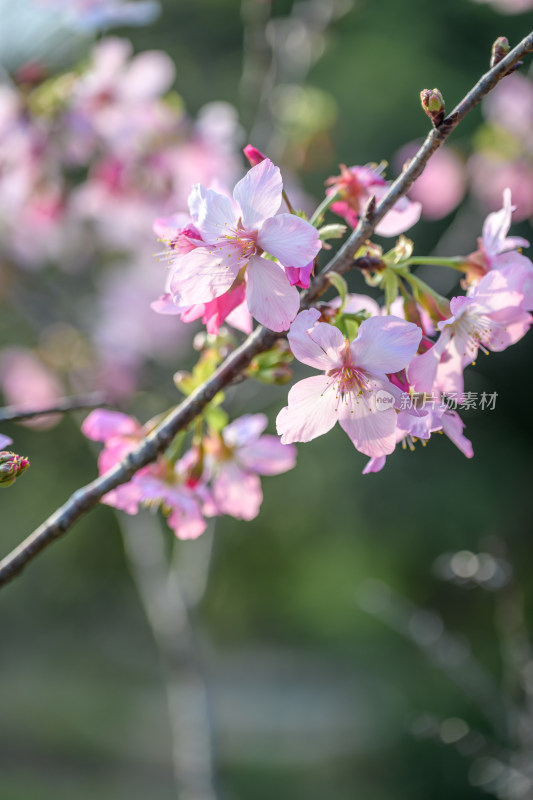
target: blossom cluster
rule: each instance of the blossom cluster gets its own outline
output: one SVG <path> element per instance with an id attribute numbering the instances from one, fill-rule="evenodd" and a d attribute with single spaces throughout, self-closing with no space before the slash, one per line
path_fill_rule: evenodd
<path id="1" fill-rule="evenodd" d="M 351 342 L 335 325 L 330 324 L 332 309 L 302 311 L 292 325 L 288 337 L 293 355 L 303 363 L 324 371 L 324 375 L 303 379 L 289 391 L 288 404 L 278 415 L 277 428 L 283 442 L 307 441 L 329 431 L 337 420 L 358 450 L 371 458 L 364 472 L 380 471 L 399 441 L 410 446 L 417 440 L 428 440 L 435 431 L 443 431 L 468 458 L 473 455 L 472 445 L 463 434 L 463 422 L 446 398 L 464 397 L 464 369 L 475 362 L 479 352 L 501 351 L 523 338 L 533 320 L 533 263 L 517 249 L 529 244 L 521 238 L 508 236 L 512 212 L 510 190 L 505 190 L 503 209 L 488 216 L 476 251 L 453 264 L 463 271 L 466 294 L 436 301 L 434 293 L 409 271 L 409 258 L 387 265 L 385 256 L 373 276 L 386 283 L 387 272 L 411 284 L 415 291 L 411 300 L 395 300 L 384 310 L 370 298 L 359 296 L 345 299 L 344 308 L 351 312 L 363 309 L 366 317 L 358 326 L 357 334 Z M 390 315 L 391 305 L 402 316 Z"/>
<path id="2" fill-rule="evenodd" d="M 360 257 L 368 283 L 385 287 L 388 305 L 383 309 L 369 296 L 349 294 L 296 315 L 288 293 L 287 267 L 301 268 L 306 260 L 317 256 L 318 241 L 310 223 L 295 216 L 292 228 L 290 214 L 276 214 L 281 203 L 281 183 L 278 170 L 266 158 L 255 165 L 235 189 L 232 197 L 195 186 L 189 200 L 191 221 L 167 236 L 171 253 L 167 294 L 158 301 L 187 318 L 195 303 L 202 304 L 203 318 L 214 334 L 224 317 L 223 307 L 233 312 L 232 296 L 235 292 L 254 318 L 276 331 L 288 329 L 289 347 L 295 359 L 324 373 L 301 381 L 290 390 L 286 407 L 277 416 L 277 429 L 283 443 L 306 442 L 329 431 L 338 422 L 358 450 L 371 458 L 364 471 L 379 471 L 399 441 L 410 446 L 419 439 L 425 441 L 436 431 L 445 433 L 468 458 L 474 453 L 452 399 L 464 396 L 464 368 L 475 362 L 478 352 L 500 351 L 522 338 L 531 325 L 533 265 L 519 250 L 529 244 L 522 238 L 508 236 L 513 208 L 509 189 L 504 192 L 502 210 L 488 215 L 475 253 L 454 260 L 453 266 L 462 271 L 465 291 L 449 300 L 439 297 L 409 270 L 412 246 L 404 238 L 385 256 L 378 247 L 370 250 L 373 258 Z M 340 177 L 328 180 L 331 210 L 355 226 L 370 192 L 383 191 L 387 184 L 374 167 L 342 167 Z M 420 206 L 405 199 L 384 217 L 380 233 L 397 234 L 418 220 Z M 256 294 L 253 273 L 264 268 L 263 292 Z M 276 269 L 277 285 L 269 285 L 267 276 Z M 267 251 L 275 260 L 262 259 L 258 252 Z M 405 298 L 405 283 L 412 288 L 412 296 Z M 274 236 L 269 236 L 271 220 L 275 220 Z"/>
<path id="3" fill-rule="evenodd" d="M 153 295 L 152 261 L 153 251 L 152 219 L 186 207 L 188 188 L 195 176 L 206 182 L 235 180 L 242 171 L 236 145 L 240 132 L 235 110 L 225 103 L 213 103 L 201 109 L 196 120 L 191 119 L 173 88 L 176 68 L 167 54 L 156 50 L 134 54 L 130 41 L 108 35 L 98 41 L 84 62 L 61 74 L 48 75 L 44 65 L 28 64 L 19 69 L 11 82 L 0 85 L 0 222 L 2 269 L 0 298 L 17 296 L 22 325 L 39 328 L 34 349 L 10 346 L 0 351 L 0 386 L 6 405 L 49 405 L 64 394 L 103 390 L 115 399 L 125 400 L 139 387 L 147 361 L 162 365 L 185 348 L 186 330 L 178 321 L 154 315 L 149 305 Z M 76 11 L 88 15 L 141 11 L 147 4 L 97 1 L 76 4 Z M 40 0 L 44 7 L 60 6 L 74 14 L 74 3 Z M 54 269 L 60 291 L 53 289 L 50 278 Z"/>
<path id="4" fill-rule="evenodd" d="M 279 168 L 249 145 L 245 150 L 253 166 L 232 192 L 195 185 L 189 197 L 189 217 L 178 215 L 157 220 L 154 228 L 167 245 L 167 292 L 151 305 L 160 313 L 179 314 L 184 321 L 202 319 L 207 329 L 201 375 L 204 380 L 221 361 L 216 342 L 226 340 L 222 322 L 249 333 L 254 319 L 282 335 L 286 330 L 289 353 L 277 344 L 257 368 L 268 382 L 284 382 L 291 375 L 279 370 L 290 356 L 321 373 L 298 381 L 288 392 L 287 405 L 278 412 L 276 423 L 279 438 L 260 436 L 266 425 L 265 415 L 247 415 L 230 423 L 223 417 L 213 426 L 208 415 L 193 434 L 186 454 L 177 456 L 175 447 L 105 498 L 108 503 L 134 514 L 142 504 L 157 504 L 168 514 L 169 524 L 184 539 L 202 532 L 206 516 L 223 512 L 247 520 L 257 515 L 261 498 L 257 474 L 278 474 L 295 464 L 294 442 L 307 442 L 340 425 L 357 450 L 369 458 L 363 473 L 379 472 L 398 444 L 413 449 L 418 439 L 426 443 L 435 432 L 444 433 L 468 459 L 474 454 L 457 410 L 477 407 L 471 392 L 465 392 L 464 372 L 482 352 L 500 351 L 520 340 L 531 326 L 533 303 L 533 264 L 521 251 L 529 242 L 509 235 L 513 209 L 510 190 L 504 192 L 502 209 L 487 216 L 476 251 L 445 262 L 462 273 L 462 292 L 449 300 L 438 295 L 413 272 L 412 243 L 402 235 L 390 251 L 368 241 L 354 260 L 369 285 L 384 289 L 384 305 L 367 295 L 349 293 L 345 281 L 338 276 L 334 283 L 340 295 L 301 312 L 298 288 L 308 288 L 320 249 L 327 241 L 321 215 L 295 214 L 284 192 Z M 378 168 L 372 166 L 341 168 L 341 175 L 328 180 L 325 205 L 355 226 L 371 191 L 385 191 L 387 185 Z M 116 464 L 149 430 L 130 417 L 112 412 L 94 411 L 82 426 L 87 437 L 106 443 L 98 464 L 102 473 Z M 383 218 L 381 234 L 397 235 L 418 220 L 421 205 L 404 198 Z M 494 408 L 496 393 L 482 393 L 480 408 Z M 176 377 L 177 384 L 187 393 L 197 385 Z"/>
<path id="5" fill-rule="evenodd" d="M 131 514 L 136 514 L 141 506 L 161 508 L 171 528 L 180 539 L 189 539 L 198 537 L 206 528 L 206 518 L 224 514 L 243 520 L 251 520 L 257 516 L 263 498 L 259 476 L 277 475 L 293 468 L 296 460 L 295 446 L 282 444 L 276 436 L 263 434 L 268 422 L 265 414 L 246 414 L 227 425 L 221 432 L 211 429 L 208 434 L 178 458 L 175 452 L 168 452 L 137 472 L 131 481 L 116 488 L 103 497 L 103 502 Z M 135 448 L 149 431 L 150 426 L 142 426 L 135 418 L 119 412 L 97 409 L 84 420 L 82 431 L 88 438 L 106 444 L 98 459 L 100 474 L 104 474 Z"/>

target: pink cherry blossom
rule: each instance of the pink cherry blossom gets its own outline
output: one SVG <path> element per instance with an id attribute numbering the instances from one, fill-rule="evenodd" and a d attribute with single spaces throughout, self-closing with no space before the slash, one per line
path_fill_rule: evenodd
<path id="1" fill-rule="evenodd" d="M 207 333 L 217 335 L 220 327 L 224 321 L 247 334 L 252 331 L 252 320 L 246 305 L 246 297 L 244 280 L 236 280 L 231 288 L 225 293 L 208 302 L 182 307 L 177 304 L 175 295 L 168 291 L 151 304 L 151 308 L 159 314 L 172 315 L 180 315 L 181 321 L 186 323 L 201 319 L 206 326 Z M 155 219 L 154 230 L 171 250 L 179 254 L 185 254 L 204 244 L 200 234 L 186 215 L 176 214 L 169 218 Z M 168 273 L 167 290 L 172 280 L 172 273 Z M 168 258 L 168 251 L 161 256 Z"/>
<path id="2" fill-rule="evenodd" d="M 503 206 L 500 210 L 489 214 L 484 223 L 481 237 L 478 241 L 478 250 L 467 257 L 467 281 L 474 286 L 483 276 L 492 270 L 499 270 L 506 278 L 510 287 L 524 294 L 522 306 L 526 310 L 533 310 L 533 265 L 529 259 L 516 250 L 522 247 L 529 247 L 529 242 L 521 237 L 509 237 L 508 233 L 512 222 L 512 214 L 515 208 L 511 201 L 511 190 L 507 187 L 503 193 Z"/>
<path id="3" fill-rule="evenodd" d="M 297 289 L 291 286 L 282 266 L 305 268 L 321 249 L 317 230 L 307 222 L 292 214 L 278 214 L 282 197 L 282 181 L 279 169 L 267 159 L 250 170 L 234 189 L 233 200 L 213 190 L 207 190 L 199 184 L 194 187 L 189 199 L 189 206 L 194 225 L 206 244 L 184 255 L 175 255 L 170 290 L 178 306 L 190 306 L 209 302 L 227 292 L 241 273 L 246 276 L 246 300 L 251 315 L 261 323 L 276 331 L 286 330 L 298 311 L 299 297 Z M 264 251 L 279 260 L 279 264 L 262 257 Z"/>
<path id="4" fill-rule="evenodd" d="M 516 71 L 514 74 L 507 76 L 505 81 L 501 81 L 483 100 L 482 106 L 485 117 L 492 123 L 505 128 L 524 142 L 530 141 L 533 129 L 533 83 L 525 76 Z"/>
<path id="5" fill-rule="evenodd" d="M 425 353 L 414 359 L 409 368 L 409 379 L 418 391 L 418 386 L 433 386 L 436 382 L 442 391 L 460 393 L 464 390 L 463 369 L 476 360 L 480 348 L 486 353 L 490 351 L 502 351 L 522 338 L 530 327 L 533 317 L 523 309 L 523 295 L 501 271 L 493 270 L 487 274 L 469 296 L 458 296 L 451 299 L 450 306 L 452 316 L 437 324 L 441 333 L 436 343 Z"/>
<path id="6" fill-rule="evenodd" d="M 354 166 L 349 168 L 342 164 L 340 175 L 328 179 L 326 183 L 331 187 L 325 193 L 330 195 L 336 192 L 341 192 L 340 199 L 331 205 L 331 210 L 344 218 L 351 227 L 355 228 L 368 202 L 373 195 L 378 203 L 388 190 L 389 184 L 375 169 L 367 166 Z M 403 197 L 395 203 L 393 207 L 376 226 L 375 231 L 378 235 L 386 237 L 396 236 L 410 228 L 419 220 L 422 208 L 420 203 L 410 201 L 407 197 Z"/>
<path id="7" fill-rule="evenodd" d="M 219 512 L 241 519 L 249 520 L 255 518 L 259 512 L 263 497 L 259 475 L 277 475 L 293 468 L 296 460 L 296 448 L 290 444 L 282 444 L 277 436 L 263 434 L 268 420 L 264 414 L 248 414 L 237 419 L 225 427 L 220 438 L 213 438 L 207 441 L 207 469 L 212 481 L 213 498 Z"/>
<path id="8" fill-rule="evenodd" d="M 327 432 L 338 422 L 360 452 L 376 457 L 392 453 L 396 443 L 397 405 L 402 394 L 386 375 L 405 369 L 416 352 L 423 332 L 417 326 L 393 316 L 372 317 L 361 324 L 358 335 L 352 343 L 348 342 L 336 327 L 318 321 L 320 313 L 314 309 L 300 313 L 292 326 L 288 336 L 292 352 L 302 363 L 325 371 L 324 375 L 307 378 L 296 384 L 289 392 L 288 404 L 277 416 L 277 429 L 283 443 L 300 441 L 307 442 Z"/>
<path id="9" fill-rule="evenodd" d="M 186 484 L 178 465 L 173 465 L 161 456 L 157 461 L 139 470 L 130 481 L 112 490 L 102 498 L 102 502 L 131 514 L 138 513 L 140 505 L 161 505 L 167 516 L 167 522 L 179 538 L 185 539 L 196 538 L 205 530 L 206 524 L 201 511 L 201 503 L 195 493 Z M 103 474 L 111 469 L 136 447 L 148 431 L 134 418 L 120 412 L 97 409 L 89 414 L 82 424 L 82 431 L 87 438 L 105 443 L 104 450 L 100 453 L 98 461 L 99 473 Z"/>
<path id="10" fill-rule="evenodd" d="M 169 56 L 161 51 L 147 51 L 134 55 L 131 42 L 110 35 L 97 43 L 93 49 L 90 68 L 76 82 L 67 120 L 74 136 L 79 136 L 83 131 L 87 139 L 93 137 L 111 151 L 124 158 L 125 154 L 136 157 L 156 133 L 172 133 L 172 128 L 175 123 L 175 113 L 159 100 L 161 95 L 169 89 L 174 79 L 175 67 Z"/>
<path id="11" fill-rule="evenodd" d="M 466 188 L 466 177 L 464 164 L 452 149 L 442 146 L 435 152 L 422 173 L 416 180 L 410 190 L 410 198 L 422 204 L 422 217 L 433 220 L 440 219 L 455 209 L 464 196 Z M 395 161 L 400 168 L 409 159 L 413 157 L 419 148 L 421 142 L 413 142 L 404 146 L 395 156 Z"/>
<path id="12" fill-rule="evenodd" d="M 509 186 L 517 208 L 515 217 L 518 222 L 533 216 L 533 170 L 529 161 L 525 158 L 521 158 L 511 161 L 492 151 L 482 151 L 474 154 L 468 161 L 468 171 L 470 176 L 472 193 L 482 202 L 484 208 L 497 209 L 500 205 L 502 193 Z"/>
<path id="13" fill-rule="evenodd" d="M 522 338 L 528 330 L 533 318 L 521 308 L 523 296 L 511 287 L 508 280 L 501 272 L 493 271 L 484 277 L 471 295 L 467 297 L 455 297 L 451 300 L 450 307 L 452 314 L 450 318 L 438 324 L 444 338 L 450 338 L 456 351 L 463 356 L 463 366 L 475 360 L 479 347 L 494 351 L 502 351 Z"/>
<path id="14" fill-rule="evenodd" d="M 0 384 L 6 404 L 14 406 L 23 411 L 54 406 L 64 393 L 60 382 L 56 375 L 37 354 L 27 349 L 19 347 L 4 348 L 0 353 Z M 45 429 L 54 426 L 62 417 L 58 414 L 52 414 L 44 416 L 37 417 L 23 421 L 23 425 Z"/>
<path id="15" fill-rule="evenodd" d="M 99 455 L 98 462 L 99 474 L 103 475 L 117 464 L 138 445 L 144 434 L 141 424 L 134 418 L 120 412 L 110 411 L 103 409 L 94 409 L 82 423 L 81 429 L 82 433 L 91 440 L 105 443 L 105 447 Z M 142 491 L 138 485 L 131 481 L 119 486 L 109 492 L 102 498 L 102 502 L 124 511 L 129 514 L 137 514 L 142 498 Z M 149 469 L 145 467 L 143 471 Z"/>
<path id="16" fill-rule="evenodd" d="M 474 454 L 471 442 L 463 434 L 464 424 L 457 412 L 443 408 L 436 407 L 429 409 L 425 415 L 417 417 L 402 410 L 398 415 L 398 422 L 396 432 L 397 443 L 401 443 L 403 448 L 413 450 L 417 440 L 426 441 L 430 439 L 432 433 L 441 432 L 445 434 L 467 458 L 472 458 Z M 383 469 L 386 463 L 386 455 L 369 459 L 363 470 L 363 474 L 377 473 Z"/>

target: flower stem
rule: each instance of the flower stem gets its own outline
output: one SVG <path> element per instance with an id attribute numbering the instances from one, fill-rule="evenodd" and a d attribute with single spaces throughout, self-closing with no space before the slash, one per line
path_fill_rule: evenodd
<path id="1" fill-rule="evenodd" d="M 296 213 L 289 199 L 285 190 L 284 188 L 282 191 L 282 197 L 286 204 L 288 209 L 291 214 L 295 214 Z"/>
<path id="2" fill-rule="evenodd" d="M 434 257 L 428 256 L 430 257 L 412 257 L 396 265 L 401 267 L 408 266 L 428 265 L 433 266 L 440 266 L 447 267 L 462 271 L 465 271 L 465 259 L 460 257 L 454 257 L 446 258 Z"/>

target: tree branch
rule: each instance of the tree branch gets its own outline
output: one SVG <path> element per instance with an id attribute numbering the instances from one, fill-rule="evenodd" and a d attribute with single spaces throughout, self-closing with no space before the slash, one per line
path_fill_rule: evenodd
<path id="1" fill-rule="evenodd" d="M 114 468 L 77 491 L 24 541 L 0 562 L 0 588 L 17 575 L 39 552 L 68 531 L 79 518 L 97 504 L 106 493 L 129 480 L 139 469 L 153 461 L 170 443 L 177 433 L 185 428 L 202 411 L 215 395 L 239 376 L 256 355 L 271 348 L 280 335 L 259 326 L 218 368 L 209 379 L 178 406 L 129 454 Z M 480 79 L 438 128 L 432 129 L 416 154 L 390 188 L 379 204 L 361 217 L 358 225 L 341 248 L 321 272 L 313 279 L 308 290 L 301 295 L 301 309 L 309 308 L 330 287 L 328 272 L 346 273 L 352 265 L 354 254 L 372 234 L 377 224 L 400 198 L 406 194 L 433 154 L 444 142 L 459 123 L 508 72 L 525 55 L 533 50 L 533 31 L 504 58 Z"/>
<path id="2" fill-rule="evenodd" d="M 76 410 L 88 410 L 109 405 L 107 396 L 103 393 L 94 392 L 88 395 L 61 398 L 56 404 L 44 408 L 23 410 L 16 406 L 6 406 L 0 409 L 0 423 L 21 421 L 31 419 L 37 417 Z"/>

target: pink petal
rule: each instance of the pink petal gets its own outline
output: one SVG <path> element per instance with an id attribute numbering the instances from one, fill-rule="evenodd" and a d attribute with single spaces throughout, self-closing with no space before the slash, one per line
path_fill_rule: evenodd
<path id="1" fill-rule="evenodd" d="M 368 461 L 361 474 L 365 474 L 376 473 L 382 470 L 386 463 L 386 456 L 379 456 L 381 457 L 372 458 Z"/>
<path id="2" fill-rule="evenodd" d="M 205 304 L 203 308 L 202 321 L 206 326 L 207 333 L 217 335 L 220 327 L 229 315 L 234 309 L 245 301 L 245 288 L 244 283 L 239 283 L 235 287 L 214 300 Z"/>
<path id="3" fill-rule="evenodd" d="M 156 218 L 153 223 L 153 230 L 158 237 L 163 240 L 167 241 L 171 241 L 176 231 L 185 227 L 191 222 L 189 217 L 185 214 L 178 212 L 169 216 Z"/>
<path id="4" fill-rule="evenodd" d="M 86 417 L 81 426 L 82 433 L 88 438 L 94 441 L 105 441 L 113 436 L 123 435 L 125 436 L 138 433 L 141 429 L 139 422 L 134 418 L 120 412 L 103 409 L 95 409 Z"/>
<path id="5" fill-rule="evenodd" d="M 491 351 L 500 352 L 519 341 L 528 331 L 531 325 L 533 318 L 529 313 L 522 311 L 515 320 L 508 319 L 504 327 L 501 328 L 497 327 L 493 328 L 488 345 Z"/>
<path id="6" fill-rule="evenodd" d="M 295 384 L 291 389 L 288 396 L 288 406 L 282 409 L 279 413 L 276 420 L 276 428 L 283 444 L 295 442 L 307 442 L 328 432 L 334 426 L 338 416 L 337 408 L 338 400 L 330 378 L 325 375 L 320 375 L 307 378 Z"/>
<path id="7" fill-rule="evenodd" d="M 291 470 L 295 466 L 297 451 L 293 444 L 282 444 L 277 436 L 263 435 L 258 440 L 240 448 L 237 455 L 238 461 L 244 467 L 246 471 L 262 475 L 275 475 Z"/>
<path id="8" fill-rule="evenodd" d="M 498 269 L 506 278 L 508 285 L 511 290 L 519 292 L 523 295 L 522 307 L 529 311 L 533 310 L 533 265 L 529 258 L 513 251 L 499 255 L 494 261 L 493 267 Z"/>
<path id="9" fill-rule="evenodd" d="M 377 302 L 369 296 L 357 294 L 348 294 L 344 310 L 347 313 L 353 314 L 364 311 L 371 316 L 376 316 L 381 314 L 381 309 Z M 338 298 L 339 306 L 340 304 L 340 298 Z"/>
<path id="10" fill-rule="evenodd" d="M 392 453 L 396 445 L 396 435 L 397 414 L 393 407 L 382 411 L 376 405 L 376 391 L 369 397 L 352 393 L 345 395 L 345 401 L 339 407 L 339 424 L 348 435 L 357 450 L 371 457 L 379 457 Z M 373 389 L 379 391 L 379 381 L 373 380 Z M 383 385 L 383 391 L 387 391 L 391 384 L 387 381 Z"/>
<path id="11" fill-rule="evenodd" d="M 530 242 L 520 237 L 507 237 L 512 221 L 512 213 L 514 209 L 511 200 L 511 190 L 507 187 L 503 193 L 503 206 L 501 210 L 492 213 L 488 215 L 483 225 L 482 236 L 483 248 L 489 259 L 503 252 L 523 246 L 528 247 Z"/>
<path id="12" fill-rule="evenodd" d="M 229 198 L 212 190 L 206 190 L 202 189 L 202 198 L 195 206 L 195 195 L 191 194 L 190 201 L 191 215 L 194 209 L 195 217 L 195 226 L 200 233 L 205 243 L 212 244 L 225 240 L 228 230 L 235 227 L 237 221 L 235 209 Z"/>
<path id="13" fill-rule="evenodd" d="M 160 296 L 157 300 L 152 302 L 150 306 L 156 313 L 167 315 L 177 315 L 183 313 L 183 308 L 178 307 L 174 301 L 173 296 L 169 293 Z"/>
<path id="14" fill-rule="evenodd" d="M 198 538 L 206 529 L 207 524 L 199 509 L 193 514 L 186 512 L 181 508 L 175 507 L 167 518 L 167 522 L 169 526 L 180 540 L 190 540 Z"/>
<path id="15" fill-rule="evenodd" d="M 454 393 L 461 394 L 464 390 L 464 379 L 463 372 L 465 364 L 464 353 L 459 351 L 456 346 L 456 340 L 454 337 L 443 354 L 438 366 L 435 381 L 435 388 L 446 393 Z M 432 387 L 427 391 L 431 392 Z"/>
<path id="16" fill-rule="evenodd" d="M 250 334 L 253 328 L 253 321 L 245 301 L 243 303 L 236 307 L 226 318 L 226 323 L 230 325 L 234 328 L 241 331 L 246 334 Z"/>
<path id="17" fill-rule="evenodd" d="M 337 358 L 333 364 L 320 345 L 311 338 L 309 332 L 317 322 L 320 317 L 320 312 L 316 309 L 311 309 L 300 312 L 292 324 L 288 335 L 288 339 L 291 350 L 294 356 L 303 363 L 321 370 L 328 370 L 338 365 Z"/>
<path id="18" fill-rule="evenodd" d="M 493 270 L 485 275 L 472 293 L 469 298 L 472 302 L 472 307 L 474 307 L 474 301 L 479 307 L 479 312 L 491 313 L 505 309 L 519 307 L 523 300 L 523 295 L 510 285 L 507 276 L 499 270 Z"/>
<path id="19" fill-rule="evenodd" d="M 242 218 L 245 229 L 249 230 L 257 228 L 262 221 L 275 215 L 281 206 L 283 185 L 280 170 L 268 159 L 266 159 L 248 171 L 244 178 L 239 181 L 234 188 L 233 197 L 242 210 Z"/>
<path id="20" fill-rule="evenodd" d="M 258 256 L 251 256 L 246 273 L 247 280 L 246 299 L 249 311 L 256 320 L 270 329 L 278 332 L 287 330 L 298 312 L 300 302 L 298 290 L 289 284 L 288 280 L 283 270 L 279 265 Z"/>
<path id="21" fill-rule="evenodd" d="M 264 250 L 275 257 L 285 266 L 304 268 L 315 258 L 321 247 L 318 231 L 306 221 L 292 214 L 280 214 L 265 221 L 258 232 L 257 241 Z"/>
<path id="22" fill-rule="evenodd" d="M 442 425 L 442 430 L 448 437 L 468 459 L 474 456 L 472 444 L 462 433 L 464 425 L 458 414 L 454 411 L 450 411 L 443 414 Z"/>
<path id="23" fill-rule="evenodd" d="M 166 53 L 159 51 L 144 51 L 134 57 L 121 82 L 121 88 L 124 95 L 128 100 L 136 102 L 152 99 L 165 92 L 170 88 L 174 80 L 175 74 L 174 63 Z"/>
<path id="24" fill-rule="evenodd" d="M 138 513 L 139 507 L 141 500 L 141 492 L 138 486 L 129 482 L 114 489 L 102 497 L 101 502 L 123 511 L 131 515 Z"/>
<path id="25" fill-rule="evenodd" d="M 226 462 L 221 468 L 213 482 L 213 495 L 220 512 L 230 515 L 238 519 L 250 520 L 258 516 L 263 497 L 259 478 L 242 470 L 233 462 Z"/>
<path id="26" fill-rule="evenodd" d="M 176 304 L 180 306 L 189 306 L 211 301 L 228 291 L 232 285 L 242 265 L 240 260 L 231 256 L 227 248 L 208 249 L 204 248 L 197 248 L 182 257 L 177 262 L 170 284 L 170 288 Z"/>
<path id="27" fill-rule="evenodd" d="M 327 323 L 317 322 L 308 332 L 308 336 L 323 352 L 329 364 L 329 369 L 342 366 L 346 346 L 344 338 L 340 330 L 336 327 Z"/>
<path id="28" fill-rule="evenodd" d="M 172 510 L 166 521 L 179 539 L 194 539 L 203 533 L 206 527 L 206 523 L 201 512 L 200 505 L 198 501 L 191 491 L 184 486 L 175 485 L 169 487 L 164 500 Z"/>
<path id="29" fill-rule="evenodd" d="M 448 332 L 443 333 L 432 347 L 423 354 L 414 356 L 409 365 L 407 371 L 409 382 L 416 392 L 423 393 L 431 393 L 436 381 L 437 371 L 444 351 L 450 340 L 450 333 L 448 329 Z"/>
<path id="30" fill-rule="evenodd" d="M 408 198 L 404 197 L 396 203 L 393 207 L 378 224 L 375 229 L 376 234 L 385 237 L 391 237 L 396 236 L 404 232 L 417 223 L 420 218 L 422 210 L 422 203 L 410 201 Z M 385 194 L 386 187 L 378 193 Z"/>
<path id="31" fill-rule="evenodd" d="M 423 333 L 420 328 L 414 324 L 393 316 L 370 317 L 360 325 L 358 336 L 350 346 L 354 365 L 368 370 L 389 373 L 397 372 L 406 367 L 416 353 Z"/>
<path id="32" fill-rule="evenodd" d="M 291 285 L 297 286 L 300 288 L 309 288 L 311 274 L 315 263 L 312 260 L 309 264 L 302 268 L 290 267 L 285 266 L 285 271 Z"/>
<path id="33" fill-rule="evenodd" d="M 6 449 L 5 448 L 5 447 L 13 443 L 13 440 L 8 436 L 1 434 L 0 435 L 0 450 Z"/>
<path id="34" fill-rule="evenodd" d="M 111 436 L 111 438 L 107 439 L 105 447 L 98 456 L 98 466 L 99 474 L 102 475 L 112 469 L 139 444 L 139 437 L 129 436 L 120 436 Z"/>
<path id="35" fill-rule="evenodd" d="M 236 419 L 226 426 L 222 434 L 224 442 L 231 447 L 241 447 L 257 440 L 261 435 L 265 429 L 268 423 L 268 419 L 265 414 L 260 413 L 256 414 L 246 414 Z"/>

